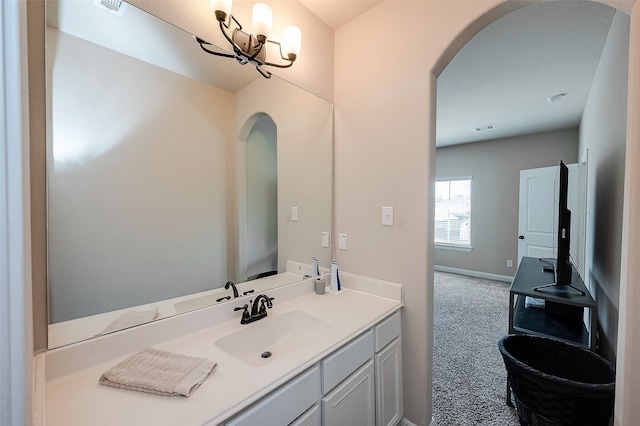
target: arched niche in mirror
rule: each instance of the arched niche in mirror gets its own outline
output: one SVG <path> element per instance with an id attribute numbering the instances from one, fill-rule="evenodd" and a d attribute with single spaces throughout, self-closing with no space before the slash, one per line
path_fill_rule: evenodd
<path id="1" fill-rule="evenodd" d="M 277 204 L 278 194 L 277 159 L 277 132 L 276 123 L 266 114 L 256 114 L 257 121 L 252 125 L 246 140 L 245 174 L 246 178 L 246 264 L 240 266 L 240 279 L 244 281 L 255 279 L 262 274 L 278 270 L 278 208 Z"/>

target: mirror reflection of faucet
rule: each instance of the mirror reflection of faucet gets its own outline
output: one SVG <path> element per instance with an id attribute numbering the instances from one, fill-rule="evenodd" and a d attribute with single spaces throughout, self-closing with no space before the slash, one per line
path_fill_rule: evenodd
<path id="1" fill-rule="evenodd" d="M 224 300 L 230 300 L 231 298 L 231 296 L 226 296 L 224 297 L 223 297 L 216 299 L 216 302 L 220 302 Z"/>
<path id="2" fill-rule="evenodd" d="M 235 298 L 239 297 L 239 294 L 235 284 L 231 281 L 227 281 L 224 287 L 226 291 L 227 290 L 228 290 L 230 286 L 232 287 L 233 295 L 234 299 Z"/>

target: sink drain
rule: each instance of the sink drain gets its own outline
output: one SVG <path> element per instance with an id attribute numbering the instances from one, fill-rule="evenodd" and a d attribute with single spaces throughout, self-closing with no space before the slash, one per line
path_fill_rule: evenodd
<path id="1" fill-rule="evenodd" d="M 263 358 L 268 358 L 272 356 L 272 353 L 270 351 L 266 351 L 261 354 L 262 359 Z"/>

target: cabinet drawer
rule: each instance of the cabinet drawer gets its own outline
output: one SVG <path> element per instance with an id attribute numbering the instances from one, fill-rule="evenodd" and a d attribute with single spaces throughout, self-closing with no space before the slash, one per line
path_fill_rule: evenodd
<path id="1" fill-rule="evenodd" d="M 374 328 L 375 338 L 375 352 L 382 350 L 385 346 L 396 338 L 400 336 L 401 332 L 401 321 L 400 310 L 382 322 Z"/>
<path id="2" fill-rule="evenodd" d="M 323 376 L 322 389 L 324 395 L 330 391 L 373 356 L 373 331 L 369 330 L 322 361 L 322 372 Z"/>
<path id="3" fill-rule="evenodd" d="M 320 377 L 319 368 L 316 366 L 289 382 L 285 385 L 239 415 L 226 422 L 226 426 L 252 426 L 263 424 L 267 418 L 270 423 L 276 425 L 288 425 L 296 419 L 319 400 L 320 396 Z"/>

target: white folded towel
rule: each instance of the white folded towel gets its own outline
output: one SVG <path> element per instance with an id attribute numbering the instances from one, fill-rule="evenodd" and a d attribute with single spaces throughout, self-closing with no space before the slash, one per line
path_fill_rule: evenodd
<path id="1" fill-rule="evenodd" d="M 97 336 L 105 335 L 110 333 L 153 321 L 158 316 L 158 308 L 146 311 L 129 311 L 122 314 L 114 320 L 101 332 Z"/>
<path id="2" fill-rule="evenodd" d="M 210 374 L 214 372 L 217 364 L 211 360 L 174 353 L 151 348 L 147 348 L 126 359 L 104 373 L 100 378 L 99 383 L 103 385 L 167 396 L 183 395 L 188 397 L 203 383 Z"/>

